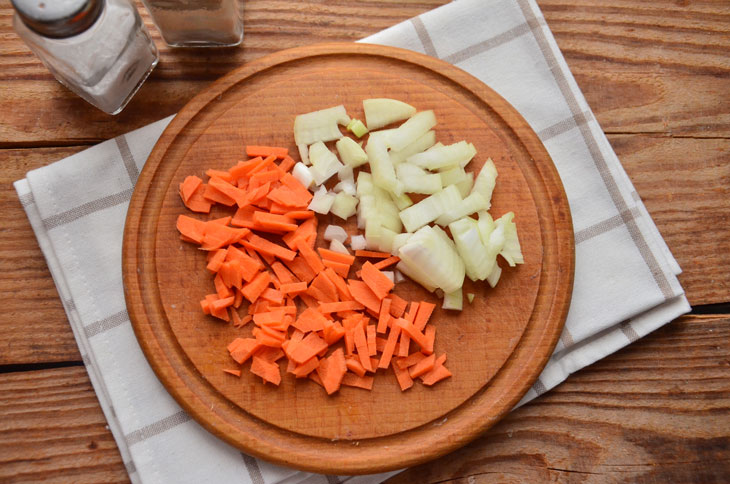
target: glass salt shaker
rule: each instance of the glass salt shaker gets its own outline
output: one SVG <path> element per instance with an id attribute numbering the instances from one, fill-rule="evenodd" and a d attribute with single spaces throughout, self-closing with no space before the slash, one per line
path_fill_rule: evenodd
<path id="1" fill-rule="evenodd" d="M 16 12 L 13 21 L 16 32 L 40 59 L 60 83 L 96 107 L 110 114 L 116 114 L 121 111 L 143 83 L 158 62 L 158 52 L 134 6 L 127 0 L 11 0 Z"/>
<path id="2" fill-rule="evenodd" d="M 241 8 L 241 0 L 141 0 L 150 13 L 165 42 L 172 47 L 222 47 L 238 45 L 243 39 L 243 24 Z"/>

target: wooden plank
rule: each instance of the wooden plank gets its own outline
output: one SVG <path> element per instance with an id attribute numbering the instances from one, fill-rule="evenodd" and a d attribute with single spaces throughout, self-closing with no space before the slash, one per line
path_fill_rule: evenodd
<path id="1" fill-rule="evenodd" d="M 685 3 L 664 0 L 640 5 L 622 0 L 541 0 L 539 4 L 579 84 L 602 126 L 609 132 L 652 132 L 698 136 L 726 136 L 730 127 L 730 38 L 726 31 L 730 8 L 726 3 L 709 1 Z M 0 32 L 6 39 L 0 45 L 0 78 L 8 87 L 4 102 L 5 112 L 12 113 L 12 122 L 0 124 L 0 140 L 6 143 L 29 144 L 67 144 L 107 139 L 176 112 L 197 92 L 237 66 L 263 55 L 286 48 L 328 41 L 354 41 L 447 2 L 440 0 L 409 2 L 319 2 L 312 0 L 297 2 L 250 0 L 245 5 L 245 48 L 206 50 L 204 59 L 196 50 L 175 50 L 164 46 L 146 14 L 145 20 L 161 50 L 161 61 L 147 82 L 122 114 L 112 118 L 89 106 L 55 82 L 48 72 L 12 31 L 10 6 L 6 3 L 0 6 Z M 66 113 L 66 119 L 60 122 L 55 115 L 58 111 Z"/>
<path id="2" fill-rule="evenodd" d="M 730 349 L 730 316 L 685 316 L 633 345 L 571 376 L 565 383 L 513 413 L 483 437 L 455 453 L 407 471 L 389 480 L 390 484 L 454 482 L 669 482 L 677 483 L 722 482 L 730 471 L 730 382 L 727 378 Z M 83 368 L 76 367 L 0 375 L 0 415 L 13 417 L 0 420 L 0 482 L 127 482 L 125 470 Z"/>
<path id="3" fill-rule="evenodd" d="M 730 301 L 730 238 L 730 182 L 730 139 L 669 138 L 660 136 L 611 135 L 609 139 L 673 254 L 684 271 L 679 278 L 692 305 L 709 304 Z"/>
<path id="4" fill-rule="evenodd" d="M 639 3 L 621 0 L 540 0 L 539 4 L 562 52 L 603 129 L 608 132 L 657 132 L 672 135 L 709 137 L 720 136 L 727 137 L 730 126 L 730 43 L 727 27 L 730 16 L 730 5 L 726 2 L 700 1 L 696 2 L 665 0 Z"/>
<path id="5" fill-rule="evenodd" d="M 0 414 L 4 416 L 0 421 L 0 482 L 43 483 L 69 483 L 128 482 L 128 476 L 115 442 L 106 425 L 106 421 L 83 367 L 69 367 L 58 369 L 16 373 L 0 374 Z"/>
<path id="6" fill-rule="evenodd" d="M 0 213 L 0 258 L 2 265 L 0 272 L 0 300 L 3 306 L 0 316 L 0 326 L 3 330 L 0 357 L 0 365 L 59 361 L 80 360 L 80 356 L 62 305 L 44 258 L 26 215 L 12 186 L 13 181 L 24 178 L 26 172 L 75 153 L 84 147 L 22 150 L 0 150 L 0 184 L 4 187 L 0 194 L 0 204 L 4 208 Z"/>

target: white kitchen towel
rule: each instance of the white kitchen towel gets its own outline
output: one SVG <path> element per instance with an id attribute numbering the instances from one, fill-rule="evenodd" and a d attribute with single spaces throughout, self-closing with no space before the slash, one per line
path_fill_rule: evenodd
<path id="1" fill-rule="evenodd" d="M 532 0 L 460 0 L 444 6 L 369 37 L 363 41 L 406 48 L 443 59 L 467 71 L 500 93 L 523 115 L 545 144 L 557 167 L 569 199 L 575 230 L 576 252 L 575 287 L 565 330 L 549 363 L 521 404 L 552 388 L 573 373 L 636 340 L 690 310 L 676 275 L 680 270 L 615 155 L 572 76 L 537 5 Z M 171 118 L 167 118 L 32 172 L 15 185 L 55 281 L 93 385 L 133 483 L 324 483 L 342 482 L 370 484 L 382 481 L 393 473 L 356 477 L 315 475 L 280 467 L 246 456 L 205 431 L 183 411 L 160 384 L 140 351 L 126 312 L 121 275 L 121 247 L 125 215 L 136 179 L 154 144 Z"/>

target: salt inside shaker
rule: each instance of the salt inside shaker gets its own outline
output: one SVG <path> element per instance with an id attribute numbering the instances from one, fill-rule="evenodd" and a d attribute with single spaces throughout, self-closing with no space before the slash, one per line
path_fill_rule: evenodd
<path id="1" fill-rule="evenodd" d="M 40 59 L 59 82 L 96 107 L 110 114 L 117 114 L 122 110 L 142 84 L 158 62 L 158 52 L 134 6 L 127 0 L 11 0 L 16 12 L 13 21 L 16 32 Z"/>
<path id="2" fill-rule="evenodd" d="M 238 45 L 243 39 L 243 25 L 240 0 L 142 0 L 164 40 L 169 45 L 175 47 L 221 47 Z"/>

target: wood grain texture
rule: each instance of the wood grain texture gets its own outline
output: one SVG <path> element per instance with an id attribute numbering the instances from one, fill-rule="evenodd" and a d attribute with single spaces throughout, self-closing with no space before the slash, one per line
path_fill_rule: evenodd
<path id="1" fill-rule="evenodd" d="M 0 327 L 2 331 L 0 342 L 0 365 L 79 360 L 80 355 L 61 302 L 40 248 L 12 184 L 15 180 L 22 179 L 28 171 L 70 155 L 78 151 L 83 147 L 23 150 L 0 150 L 0 186 L 4 187 L 0 193 L 0 205 L 4 208 L 0 212 L 0 299 L 4 307 L 0 314 Z"/>
<path id="2" fill-rule="evenodd" d="M 115 442 L 106 425 L 106 420 L 99 406 L 97 398 L 83 366 L 50 370 L 0 374 L 0 468 L 0 483 L 95 483 L 128 482 L 128 477 Z"/>
<path id="3" fill-rule="evenodd" d="M 686 316 L 653 333 L 641 341 L 571 376 L 567 381 L 504 419 L 483 437 L 459 451 L 391 478 L 389 484 L 419 484 L 493 482 L 518 483 L 530 482 L 645 483 L 724 483 L 730 470 L 730 383 L 726 377 L 730 367 L 730 317 Z M 98 406 L 83 368 L 65 368 L 0 376 L 0 482 L 129 482 L 122 463 Z"/>
<path id="4" fill-rule="evenodd" d="M 137 182 L 126 222 L 122 263 L 128 311 L 140 344 L 158 377 L 179 403 L 207 429 L 243 450 L 284 465 L 316 472 L 343 474 L 380 472 L 425 461 L 464 444 L 489 427 L 522 397 L 544 366 L 562 329 L 571 294 L 574 258 L 572 229 L 567 199 L 549 155 L 522 117 L 497 94 L 467 74 L 433 58 L 398 49 L 340 42 L 283 51 L 230 73 L 198 96 L 176 116 L 159 140 Z M 436 309 L 437 351 L 449 354 L 449 368 L 456 376 L 434 390 L 420 386 L 403 393 L 393 384 L 378 384 L 368 395 L 346 389 L 329 398 L 318 387 L 287 379 L 276 389 L 258 384 L 258 379 L 246 371 L 240 383 L 221 373 L 230 360 L 224 349 L 239 332 L 235 328 L 214 323 L 201 313 L 198 302 L 208 290 L 204 258 L 182 246 L 175 225 L 182 208 L 177 187 L 186 176 L 209 168 L 224 169 L 234 163 L 245 143 L 283 146 L 296 151 L 291 130 L 295 116 L 341 102 L 355 118 L 365 98 L 392 97 L 437 113 L 436 137 L 447 144 L 466 139 L 494 159 L 501 181 L 495 189 L 492 208 L 496 214 L 514 210 L 526 263 L 517 269 L 508 269 L 493 292 L 483 283 L 472 287 L 478 298 L 457 315 Z M 406 282 L 396 291 L 407 300 L 435 299 L 416 284 Z M 321 218 L 320 231 L 336 220 Z M 481 166 L 483 158 L 468 166 L 476 172 Z M 354 218 L 346 228 L 356 233 Z"/>

